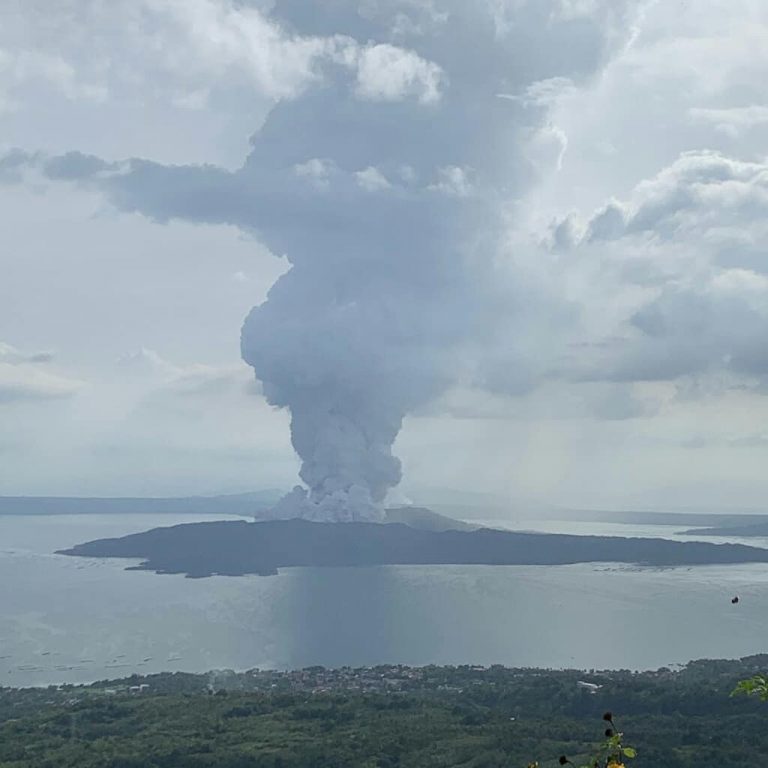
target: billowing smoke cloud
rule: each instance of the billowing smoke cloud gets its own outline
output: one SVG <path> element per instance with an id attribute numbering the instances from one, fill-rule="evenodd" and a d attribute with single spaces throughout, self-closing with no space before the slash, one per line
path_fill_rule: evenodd
<path id="1" fill-rule="evenodd" d="M 253 368 L 270 404 L 290 410 L 292 442 L 302 462 L 300 475 L 307 488 L 294 490 L 278 507 L 275 514 L 329 520 L 376 519 L 387 494 L 401 479 L 401 466 L 392 449 L 405 416 L 442 393 L 468 367 L 474 342 L 501 320 L 493 272 L 506 207 L 529 182 L 535 164 L 524 155 L 547 110 L 524 95 L 533 83 L 564 77 L 577 82 L 596 70 L 627 27 L 623 2 L 599 1 L 582 10 L 563 0 L 497 1 L 333 0 L 318 8 L 304 0 L 277 0 L 271 19 L 295 41 L 313 40 L 319 55 L 314 86 L 276 105 L 253 140 L 251 153 L 242 168 L 233 172 L 210 166 L 164 166 L 139 159 L 112 166 L 84 156 L 66 156 L 45 172 L 98 184 L 118 207 L 165 221 L 173 219 L 233 224 L 253 234 L 292 265 L 248 317 L 242 329 L 242 356 Z M 564 147 L 556 141 L 551 149 L 555 164 Z"/>
<path id="2" fill-rule="evenodd" d="M 350 3 L 334 3 L 339 18 L 306 14 L 301 3 L 282 2 L 276 13 L 309 34 L 340 32 L 364 39 L 392 35 L 394 21 L 410 10 L 410 27 L 429 31 L 409 37 L 420 55 L 400 55 L 388 74 L 389 55 L 363 70 L 376 84 L 350 87 L 340 82 L 278 107 L 256 139 L 249 163 L 253 173 L 274 173 L 294 222 L 269 233 L 267 244 L 285 252 L 294 267 L 274 286 L 266 302 L 252 311 L 243 328 L 241 352 L 263 383 L 268 401 L 292 411 L 292 443 L 302 460 L 301 477 L 309 491 L 298 487 L 277 507 L 276 514 L 336 520 L 375 519 L 388 491 L 400 481 L 402 467 L 391 451 L 406 414 L 436 397 L 456 378 L 462 364 L 460 353 L 476 335 L 483 316 L 502 204 L 526 178 L 526 163 L 520 155 L 521 130 L 531 116 L 500 94 L 525 84 L 518 71 L 523 60 L 542 77 L 557 75 L 528 42 L 517 38 L 490 6 L 479 10 L 459 3 L 429 4 L 400 3 L 399 17 L 390 3 L 372 4 L 367 16 L 350 13 Z M 403 85 L 424 71 L 433 73 L 433 86 L 415 105 Z M 554 37 L 563 30 L 555 22 L 551 28 Z M 462 62 L 455 53 L 466 46 Z"/>

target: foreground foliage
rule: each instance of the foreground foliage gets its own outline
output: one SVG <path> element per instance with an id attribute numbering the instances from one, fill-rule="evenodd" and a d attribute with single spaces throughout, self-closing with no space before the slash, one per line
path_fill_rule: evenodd
<path id="1" fill-rule="evenodd" d="M 604 734 L 605 738 L 596 751 L 581 768 L 625 768 L 624 761 L 636 757 L 638 752 L 632 747 L 626 746 L 623 739 L 624 734 L 617 729 L 611 712 L 606 712 L 603 716 L 603 720 L 609 725 Z M 566 755 L 561 755 L 558 760 L 560 766 L 576 766 Z M 540 768 L 539 762 L 529 763 L 528 768 Z"/>
<path id="2" fill-rule="evenodd" d="M 763 764 L 768 745 L 764 706 L 755 698 L 729 696 L 738 681 L 766 666 L 765 656 L 741 662 L 695 662 L 682 671 L 586 673 L 527 670 L 429 667 L 418 672 L 385 666 L 360 673 L 346 672 L 262 676 L 229 674 L 224 676 L 164 675 L 64 689 L 0 690 L 0 767 L 5 768 L 290 768 L 407 768 L 527 766 L 532 756 L 548 756 L 538 768 L 550 768 L 562 764 L 594 766 L 594 744 L 606 733 L 601 765 L 629 763 L 636 768 L 721 768 Z M 607 709 L 621 713 L 621 729 L 632 735 L 632 747 L 626 745 L 612 720 L 601 723 Z M 594 694 L 577 683 L 585 678 L 601 686 Z M 142 693 L 130 693 L 124 687 L 141 683 L 151 686 Z M 354 690 L 362 679 L 370 687 L 380 683 L 380 690 Z"/>

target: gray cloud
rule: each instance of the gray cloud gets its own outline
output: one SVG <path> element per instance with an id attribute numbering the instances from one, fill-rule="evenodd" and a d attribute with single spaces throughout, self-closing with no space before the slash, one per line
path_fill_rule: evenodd
<path id="1" fill-rule="evenodd" d="M 158 397 L 167 397 L 204 398 L 208 396 L 217 396 L 228 393 L 233 394 L 260 394 L 260 388 L 255 386 L 247 366 L 242 364 L 225 366 L 213 366 L 200 363 L 186 364 L 179 364 L 167 360 L 153 350 L 144 348 L 122 356 L 117 361 L 117 368 L 125 377 L 135 377 L 147 381 L 152 387 L 151 391 Z"/>
<path id="2" fill-rule="evenodd" d="M 628 202 L 610 201 L 587 222 L 584 239 L 590 241 L 609 241 L 633 235 L 647 235 L 656 239 L 671 240 L 685 236 L 700 238 L 703 229 L 712 235 L 735 235 L 737 228 L 746 227 L 753 231 L 768 207 L 768 167 L 765 163 L 744 161 L 712 151 L 689 151 L 653 177 L 639 184 Z"/>
<path id="3" fill-rule="evenodd" d="M 764 105 L 752 104 L 747 106 L 710 108 L 695 107 L 690 109 L 689 113 L 692 120 L 699 121 L 712 125 L 717 130 L 727 135 L 735 138 L 752 129 L 768 123 L 768 108 Z"/>
<path id="4" fill-rule="evenodd" d="M 30 167 L 35 165 L 37 158 L 31 153 L 15 148 L 0 156 L 0 182 L 7 183 L 20 183 L 24 178 L 25 173 Z"/>
<path id="5" fill-rule="evenodd" d="M 13 346 L 4 342 L 0 342 L 0 362 L 8 364 L 43 363 L 50 363 L 53 359 L 53 354 L 49 351 L 42 351 L 31 353 L 24 353 Z"/>
<path id="6" fill-rule="evenodd" d="M 768 374 L 768 356 L 764 342 L 768 329 L 768 167 L 764 163 L 743 161 L 713 152 L 688 152 L 655 176 L 639 183 L 626 201 L 611 200 L 582 225 L 570 217 L 554 226 L 550 247 L 563 254 L 565 262 L 575 259 L 597 277 L 589 300 L 600 303 L 599 290 L 618 308 L 601 323 L 620 338 L 585 351 L 581 376 L 591 380 L 636 381 L 667 381 L 689 376 L 719 375 L 724 372 L 758 383 Z"/>
<path id="7" fill-rule="evenodd" d="M 71 397 L 83 388 L 83 382 L 46 369 L 51 361 L 53 356 L 48 352 L 24 353 L 6 343 L 0 342 L 0 404 L 23 401 L 52 400 Z"/>
<path id="8" fill-rule="evenodd" d="M 100 173 L 104 173 L 114 169 L 115 165 L 92 155 L 86 155 L 80 152 L 72 151 L 60 156 L 49 158 L 43 163 L 43 172 L 50 179 L 56 181 L 73 181 L 96 178 Z"/>

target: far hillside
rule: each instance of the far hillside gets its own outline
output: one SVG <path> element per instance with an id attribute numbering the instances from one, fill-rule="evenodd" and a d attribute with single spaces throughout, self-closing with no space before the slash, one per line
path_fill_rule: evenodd
<path id="1" fill-rule="evenodd" d="M 12 497 L 6 496 L 0 497 L 0 515 L 62 515 L 85 514 L 212 514 L 252 516 L 271 507 L 282 495 L 281 491 L 271 489 L 238 494 L 213 496 L 167 497 L 146 498 L 142 497 L 110 497 L 106 498 L 86 497 Z"/>

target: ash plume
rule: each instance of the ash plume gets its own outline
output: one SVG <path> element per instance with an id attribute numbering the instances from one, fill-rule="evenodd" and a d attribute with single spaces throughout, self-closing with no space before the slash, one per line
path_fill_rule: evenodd
<path id="1" fill-rule="evenodd" d="M 250 155 L 237 171 L 202 165 L 172 166 L 136 159 L 117 164 L 74 153 L 42 163 L 44 174 L 95 184 L 122 210 L 139 212 L 161 222 L 177 219 L 238 226 L 287 259 L 291 268 L 274 284 L 265 302 L 251 311 L 242 327 L 241 356 L 253 369 L 270 404 L 291 411 L 291 440 L 300 459 L 303 484 L 276 505 L 275 516 L 338 520 L 377 520 L 388 492 L 401 480 L 401 466 L 392 449 L 406 416 L 438 397 L 471 367 L 475 347 L 493 337 L 499 324 L 514 322 L 515 291 L 498 291 L 494 270 L 508 207 L 530 184 L 536 170 L 526 147 L 550 147 L 554 163 L 564 150 L 555 130 L 544 143 L 531 141 L 546 124 L 546 102 L 531 95 L 533 85 L 583 79 L 598 69 L 629 27 L 625 0 L 595 0 L 587 10 L 564 0 L 380 0 L 309 3 L 304 0 L 276 0 L 269 13 L 288 49 L 302 51 L 313 67 L 312 78 L 276 104 L 252 140 Z"/>
<path id="2" fill-rule="evenodd" d="M 273 287 L 266 302 L 252 310 L 242 330 L 242 355 L 261 380 L 269 403 L 290 409 L 292 443 L 302 462 L 300 475 L 308 490 L 298 487 L 275 508 L 276 516 L 334 520 L 378 519 L 387 492 L 401 481 L 401 466 L 392 449 L 406 415 L 439 395 L 456 379 L 468 341 L 475 337 L 486 313 L 503 204 L 528 180 L 529 171 L 520 148 L 530 121 L 541 117 L 518 101 L 501 98 L 499 93 L 523 88 L 519 62 L 523 60 L 543 78 L 558 75 L 557 68 L 505 18 L 505 4 L 463 3 L 370 3 L 367 14 L 356 13 L 352 2 L 335 2 L 327 15 L 308 14 L 301 3 L 285 0 L 274 10 L 284 23 L 307 34 L 345 33 L 360 39 L 386 39 L 398 14 L 420 32 L 407 38 L 416 51 L 404 58 L 391 47 L 376 48 L 378 69 L 356 71 L 356 81 L 337 76 L 334 82 L 276 108 L 255 141 L 247 167 L 253 175 L 273 174 L 290 216 L 280 215 L 278 228 L 260 220 L 258 230 L 272 249 L 286 253 L 292 267 Z M 552 3 L 517 7 L 526 27 L 556 38 L 569 32 L 569 20 L 554 24 Z M 597 43 L 606 46 L 597 23 L 590 31 Z M 399 62 L 388 73 L 387 60 Z M 418 82 L 429 71 L 429 85 Z"/>

